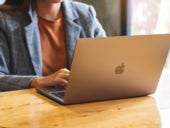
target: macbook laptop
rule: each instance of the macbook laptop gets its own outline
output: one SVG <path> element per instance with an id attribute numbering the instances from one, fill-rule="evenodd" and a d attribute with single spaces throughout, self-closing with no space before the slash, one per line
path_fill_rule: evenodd
<path id="1" fill-rule="evenodd" d="M 149 95 L 154 93 L 156 89 L 168 54 L 170 46 L 170 34 L 164 34 L 160 35 L 155 35 L 133 36 L 127 36 L 99 38 L 94 38 L 78 39 L 74 53 L 72 65 L 69 79 L 68 84 L 66 88 L 59 86 L 47 87 L 41 88 L 37 88 L 37 91 L 42 94 L 62 104 L 72 104 L 92 102 L 125 98 L 144 96 Z"/>

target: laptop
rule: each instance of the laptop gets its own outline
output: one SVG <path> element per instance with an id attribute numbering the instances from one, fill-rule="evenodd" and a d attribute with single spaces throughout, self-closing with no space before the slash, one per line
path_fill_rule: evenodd
<path id="1" fill-rule="evenodd" d="M 134 97 L 144 96 L 152 94 L 155 92 L 169 51 L 170 45 L 170 34 L 157 34 L 153 35 L 126 36 L 107 37 L 101 38 L 87 38 L 78 40 L 75 49 L 68 84 L 66 87 L 56 86 L 39 88 L 35 89 L 40 93 L 60 103 L 65 105 L 82 103 L 93 102 Z"/>

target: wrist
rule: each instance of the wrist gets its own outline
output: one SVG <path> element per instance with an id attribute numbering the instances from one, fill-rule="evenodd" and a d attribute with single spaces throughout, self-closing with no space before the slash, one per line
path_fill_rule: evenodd
<path id="1" fill-rule="evenodd" d="M 31 85 L 29 86 L 34 88 L 35 87 L 39 87 L 41 84 L 41 80 L 40 79 L 42 78 L 38 77 L 35 77 L 37 78 L 33 78 L 30 84 Z"/>

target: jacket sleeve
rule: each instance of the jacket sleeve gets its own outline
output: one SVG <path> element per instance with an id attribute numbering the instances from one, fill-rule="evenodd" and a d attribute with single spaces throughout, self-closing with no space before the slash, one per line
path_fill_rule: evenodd
<path id="1" fill-rule="evenodd" d="M 1 31 L 0 32 L 0 91 L 6 91 L 13 90 L 24 89 L 29 87 L 29 84 L 32 79 L 36 77 L 36 76 L 32 75 L 34 76 L 21 75 L 23 76 L 17 75 L 11 75 L 10 68 L 11 68 L 10 63 L 10 58 L 9 49 L 8 49 L 6 41 Z"/>
<path id="2" fill-rule="evenodd" d="M 8 31 L 7 33 L 5 26 L 6 22 L 4 22 L 4 18 L 2 13 L 0 13 L 0 45 L 0 91 L 6 91 L 13 90 L 24 89 L 29 87 L 29 84 L 32 79 L 36 77 L 37 76 L 31 75 L 33 76 L 21 75 L 16 75 L 11 73 L 12 68 L 10 60 L 11 56 L 10 55 L 9 45 L 7 35 Z"/>

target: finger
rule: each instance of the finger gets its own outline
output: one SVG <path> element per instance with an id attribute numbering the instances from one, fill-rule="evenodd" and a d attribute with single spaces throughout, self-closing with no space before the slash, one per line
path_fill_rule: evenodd
<path id="1" fill-rule="evenodd" d="M 68 84 L 68 81 L 64 79 L 60 79 L 59 81 L 58 79 L 58 85 L 65 86 Z"/>
<path id="2" fill-rule="evenodd" d="M 66 69 L 62 69 L 60 70 L 56 72 L 55 71 L 55 75 L 61 77 L 59 76 L 68 75 L 70 74 L 70 71 Z"/>
<path id="3" fill-rule="evenodd" d="M 68 73 L 69 75 L 70 71 L 66 68 L 61 69 L 61 72 L 66 73 Z"/>
<path id="4" fill-rule="evenodd" d="M 66 80 L 70 79 L 69 78 L 69 74 L 63 74 L 59 77 Z"/>

